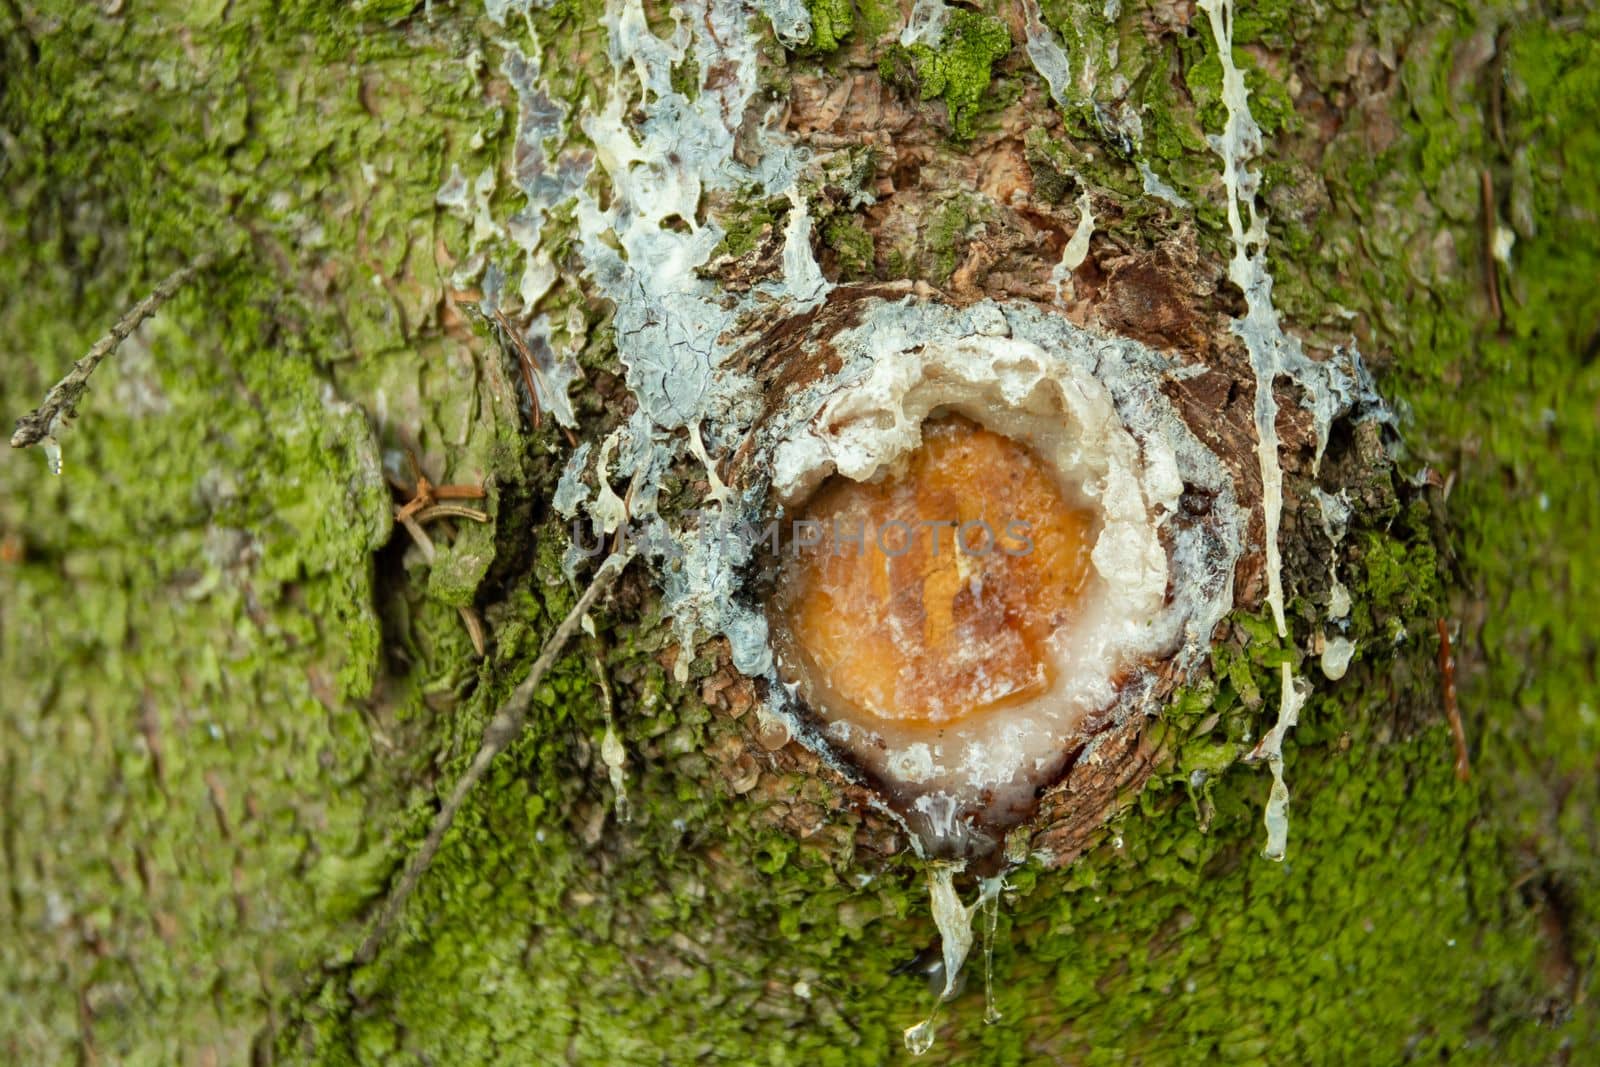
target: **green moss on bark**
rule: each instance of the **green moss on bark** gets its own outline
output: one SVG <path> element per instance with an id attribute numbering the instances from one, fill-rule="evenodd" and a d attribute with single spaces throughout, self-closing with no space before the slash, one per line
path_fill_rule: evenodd
<path id="1" fill-rule="evenodd" d="M 947 107 L 952 136 L 961 141 L 973 138 L 975 119 L 990 87 L 993 65 L 1011 52 L 1010 30 L 999 19 L 965 10 L 953 11 L 937 46 L 919 43 L 908 46 L 892 44 L 878 63 L 881 77 L 924 101 L 942 99 Z"/>

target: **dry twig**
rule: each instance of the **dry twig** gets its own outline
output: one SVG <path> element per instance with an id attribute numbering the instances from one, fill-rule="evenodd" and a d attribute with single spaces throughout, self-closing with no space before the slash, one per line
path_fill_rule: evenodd
<path id="1" fill-rule="evenodd" d="M 386 900 L 380 914 L 352 960 L 358 967 L 371 963 L 407 901 L 437 853 L 467 796 L 483 777 L 494 759 L 520 735 L 534 693 L 599 597 L 632 558 L 633 549 L 627 548 L 610 555 L 601 565 L 583 594 L 545 643 L 527 678 L 522 681 L 488 723 L 476 754 L 435 817 L 428 834 Z"/>
<path id="2" fill-rule="evenodd" d="M 187 265 L 171 273 L 157 285 L 153 291 L 122 316 L 73 366 L 70 372 L 50 389 L 39 406 L 18 419 L 16 429 L 10 440 L 12 448 L 23 448 L 43 442 L 51 442 L 63 419 L 73 417 L 77 404 L 86 390 L 89 379 L 100 363 L 111 354 L 141 325 L 196 275 L 211 265 L 215 258 L 209 253 L 203 253 Z M 52 457 L 52 468 L 59 474 L 59 458 Z"/>
<path id="3" fill-rule="evenodd" d="M 423 473 L 414 453 L 407 449 L 407 457 L 415 479 L 414 487 L 407 487 L 391 477 L 396 487 L 411 494 L 406 504 L 395 506 L 395 519 L 405 528 L 431 565 L 435 558 L 436 548 L 422 525 L 441 517 L 463 518 L 487 524 L 491 517 L 484 511 L 448 501 L 468 499 L 483 499 L 487 494 L 483 486 L 461 485 L 435 485 Z M 482 621 L 472 606 L 460 605 L 457 610 L 467 630 L 476 653 L 480 658 L 486 653 L 487 637 Z"/>

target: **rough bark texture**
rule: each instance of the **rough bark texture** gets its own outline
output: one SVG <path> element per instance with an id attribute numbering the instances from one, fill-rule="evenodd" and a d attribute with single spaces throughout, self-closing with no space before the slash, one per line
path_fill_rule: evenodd
<path id="1" fill-rule="evenodd" d="M 588 3 L 561 1 L 505 28 L 443 2 L 43 4 L 0 0 L 0 410 L 20 416 L 156 281 L 205 253 L 219 261 L 102 366 L 64 439 L 62 477 L 26 452 L 0 457 L 0 1050 L 7 1062 L 586 1062 L 878 1063 L 931 1000 L 924 972 L 900 969 L 935 938 L 921 872 L 886 823 L 846 810 L 839 790 L 761 729 L 744 684 L 704 647 L 680 687 L 649 581 L 632 571 L 610 598 L 597 642 L 574 647 L 539 692 L 531 726 L 469 802 L 383 953 L 361 969 L 345 963 L 484 727 L 577 594 L 559 576 L 565 533 L 546 503 L 570 443 L 551 419 L 527 420 L 513 370 L 471 316 L 471 282 L 451 279 L 477 242 L 473 222 L 433 204 L 450 172 L 499 174 L 486 208 L 503 219 L 515 110 L 495 42 L 538 34 L 570 99 L 582 105 L 603 38 Z M 1296 640 L 1280 643 L 1258 613 L 1234 617 L 1205 684 L 1188 688 L 1137 740 L 1138 766 L 1109 823 L 1066 824 L 1083 856 L 1063 870 L 1024 866 L 1004 894 L 993 972 L 1002 1023 L 986 1027 L 976 991 L 947 1008 L 932 1059 L 973 1062 L 1561 1062 L 1595 1055 L 1600 904 L 1600 687 L 1597 682 L 1600 257 L 1600 18 L 1579 4 L 1266 3 L 1240 7 L 1235 36 L 1263 127 L 1277 303 L 1314 349 L 1356 338 L 1400 412 L 1406 451 L 1391 469 L 1373 428 L 1337 434 L 1321 478 L 1357 488 L 1358 521 L 1339 552 L 1361 650 L 1348 676 L 1319 684 L 1286 751 L 1293 800 L 1289 862 L 1259 858 L 1266 775 L 1237 761 L 1270 720 L 1279 663 L 1312 646 L 1330 558 L 1292 497 L 1284 529 Z M 1085 315 L 1174 344 L 1210 336 L 1229 311 L 1217 163 L 1202 135 L 1221 126 L 1216 47 L 1188 4 L 1043 3 L 1046 18 L 1100 74 L 1052 109 L 1020 46 L 1020 21 L 986 85 L 956 79 L 928 101 L 914 61 L 889 47 L 901 11 L 819 1 L 809 53 L 767 52 L 796 131 L 879 148 L 861 169 L 881 195 L 865 209 L 815 191 L 823 264 L 836 277 L 1038 298 L 1068 234 L 1080 182 L 1105 220 L 1079 279 Z M 488 483 L 492 525 L 431 526 L 441 552 L 429 567 L 394 526 L 383 469 L 403 474 L 407 446 L 435 481 Z M 557 291 L 591 325 L 573 398 L 586 438 L 606 429 L 625 399 L 601 306 Z M 1139 108 L 1154 160 L 1193 214 L 1149 198 L 1103 116 L 1122 99 Z M 1450 622 L 1473 776 L 1457 781 L 1436 656 L 1436 619 Z M 597 661 L 615 693 L 634 819 L 619 824 L 599 749 L 605 717 Z M 757 272 L 782 206 L 748 204 L 721 270 Z M 475 655 L 457 608 L 478 610 L 493 637 L 486 659 Z M 1241 398 L 1198 379 L 1190 403 L 1227 412 Z M 1178 277 L 1216 280 L 1207 303 L 1171 298 Z M 1497 225 L 1516 237 L 1507 261 L 1485 279 Z"/>

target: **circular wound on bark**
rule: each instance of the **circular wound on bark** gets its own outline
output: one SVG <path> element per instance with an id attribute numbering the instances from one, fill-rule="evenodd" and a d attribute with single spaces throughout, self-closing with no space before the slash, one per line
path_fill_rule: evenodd
<path id="1" fill-rule="evenodd" d="M 1030 304 L 982 302 L 962 309 L 938 300 L 888 300 L 872 293 L 842 291 L 803 321 L 779 325 L 798 335 L 759 354 L 781 393 L 739 463 L 743 481 L 764 485 L 780 535 L 790 534 L 762 591 L 780 673 L 769 702 L 797 724 L 796 739 L 864 792 L 866 802 L 895 812 L 927 854 L 984 861 L 996 858 L 1007 831 L 1033 818 L 1044 794 L 1125 741 L 1200 659 L 1215 624 L 1228 608 L 1244 522 L 1227 469 L 1193 434 L 1158 387 L 1170 359 L 1131 340 L 1095 335 Z M 1012 520 L 1040 532 L 1039 557 L 997 551 L 1022 547 Z M 1186 494 L 1214 502 L 1204 511 L 1181 506 Z M 942 529 L 946 556 L 937 557 L 932 539 Z M 963 549 L 990 543 L 987 557 Z"/>

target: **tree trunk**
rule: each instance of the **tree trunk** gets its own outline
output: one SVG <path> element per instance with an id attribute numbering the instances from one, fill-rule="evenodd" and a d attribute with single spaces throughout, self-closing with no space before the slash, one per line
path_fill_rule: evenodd
<path id="1" fill-rule="evenodd" d="M 1595 979 L 1600 927 L 1600 744 L 1592 467 L 1600 455 L 1599 15 L 1581 4 L 1239 6 L 1226 65 L 1204 8 L 1068 1 L 952 9 L 941 31 L 901 43 L 910 4 L 773 1 L 746 22 L 734 1 L 645 9 L 650 32 L 691 34 L 668 79 L 605 122 L 609 90 L 633 74 L 641 37 L 607 61 L 628 3 L 349 4 L 0 2 L 1 409 L 22 416 L 125 311 L 177 268 L 211 263 L 100 365 L 71 426 L 56 425 L 62 474 L 24 450 L 0 460 L 0 1049 L 8 1062 L 876 1063 L 897 1055 L 943 981 L 925 871 L 902 827 L 769 717 L 727 642 L 702 631 L 685 651 L 659 564 L 633 563 L 535 691 L 527 725 L 469 796 L 391 930 L 374 924 L 495 714 L 582 591 L 558 490 L 570 455 L 644 411 L 679 452 L 659 477 L 668 517 L 715 490 L 671 404 L 642 390 L 640 333 L 610 290 L 578 193 L 602 212 L 625 200 L 611 127 L 640 138 L 653 101 L 724 99 L 745 70 L 761 82 L 729 124 L 739 174 L 800 148 L 792 197 L 711 182 L 656 231 L 724 234 L 696 268 L 712 309 L 794 282 L 808 240 L 835 306 L 869 293 L 951 308 L 1020 301 L 1195 362 L 1165 393 L 1189 426 L 1208 428 L 1252 517 L 1230 614 L 1200 671 L 1172 677 L 1162 715 L 1119 726 L 1112 754 L 1046 796 L 1001 894 L 991 967 L 980 944 L 926 1058 L 952 1062 L 1410 1061 L 1581 1062 L 1600 1045 Z M 1307 393 L 1279 378 L 1287 638 L 1271 622 L 1252 375 L 1220 152 L 1235 61 L 1259 126 L 1272 303 L 1315 362 L 1355 346 L 1399 417 L 1364 402 L 1335 422 L 1320 466 Z M 1282 664 L 1314 686 L 1283 754 L 1291 800 L 1287 861 L 1261 856 L 1271 775 L 1247 758 L 1276 718 Z M 779 304 L 728 328 L 773 401 L 803 370 L 772 355 L 817 322 Z M 485 488 L 423 518 L 430 550 L 394 514 L 418 486 L 406 452 L 431 482 Z M 1338 681 L 1323 675 L 1335 578 L 1349 589 L 1354 662 Z M 1314 489 L 1351 500 L 1350 529 L 1330 542 Z M 1458 761 L 1450 712 L 1457 703 L 1471 768 Z"/>

